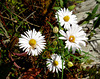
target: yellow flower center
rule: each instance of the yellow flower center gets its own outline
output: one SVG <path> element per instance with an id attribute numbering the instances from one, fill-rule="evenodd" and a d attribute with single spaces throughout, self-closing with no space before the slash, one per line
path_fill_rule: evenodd
<path id="1" fill-rule="evenodd" d="M 68 22 L 70 18 L 69 16 L 66 16 L 62 19 L 67 22 Z"/>
<path id="2" fill-rule="evenodd" d="M 29 41 L 30 46 L 32 46 L 32 47 L 36 45 L 36 40 L 32 39 Z"/>
<path id="3" fill-rule="evenodd" d="M 69 41 L 74 43 L 75 42 L 75 38 L 72 34 L 69 38 Z"/>
<path id="4" fill-rule="evenodd" d="M 56 66 L 58 65 L 58 61 L 55 60 L 53 63 L 55 67 Z"/>

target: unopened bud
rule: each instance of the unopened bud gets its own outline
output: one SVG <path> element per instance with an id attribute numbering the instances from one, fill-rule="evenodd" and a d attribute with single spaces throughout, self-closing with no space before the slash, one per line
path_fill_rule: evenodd
<path id="1" fill-rule="evenodd" d="M 58 27 L 55 26 L 53 29 L 53 33 L 58 33 Z"/>
<path id="2" fill-rule="evenodd" d="M 57 45 L 57 41 L 53 41 L 53 45 L 57 46 L 55 45 Z"/>
<path id="3" fill-rule="evenodd" d="M 69 68 L 73 66 L 73 63 L 69 61 L 67 65 L 68 65 Z"/>

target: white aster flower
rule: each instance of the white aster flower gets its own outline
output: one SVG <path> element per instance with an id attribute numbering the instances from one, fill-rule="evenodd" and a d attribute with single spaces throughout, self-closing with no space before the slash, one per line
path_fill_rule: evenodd
<path id="1" fill-rule="evenodd" d="M 63 37 L 59 37 L 59 39 L 67 40 L 65 41 L 66 45 L 65 48 L 68 48 L 69 51 L 72 47 L 73 53 L 75 53 L 75 50 L 78 49 L 79 50 L 80 49 L 81 51 L 81 46 L 80 45 L 86 46 L 85 40 L 86 41 L 87 40 L 86 35 L 86 34 L 82 29 L 82 27 L 77 26 L 79 25 L 74 25 L 73 27 L 72 25 L 68 31 L 66 31 L 66 33 L 62 30 L 59 31 L 60 34 L 64 36 Z"/>
<path id="2" fill-rule="evenodd" d="M 46 43 L 44 42 L 46 42 L 44 37 L 46 36 L 41 36 L 43 35 L 39 32 L 37 32 L 34 28 L 32 32 L 32 30 L 27 30 L 29 31 L 24 32 L 24 36 L 23 34 L 21 34 L 21 38 L 19 38 L 19 44 L 20 48 L 23 48 L 23 51 L 27 52 L 29 55 L 34 55 L 32 56 L 36 55 L 36 56 L 42 52 L 42 49 L 46 49 L 44 48 Z"/>
<path id="3" fill-rule="evenodd" d="M 49 64 L 47 66 L 50 71 L 53 71 L 53 73 L 56 72 L 58 73 L 58 71 L 61 71 L 62 67 L 62 63 L 61 56 L 57 55 L 58 54 L 53 54 L 52 56 L 51 54 L 51 59 L 47 59 L 47 60 L 46 64 Z M 63 62 L 63 70 L 65 68 L 64 63 L 66 62 Z"/>
<path id="4" fill-rule="evenodd" d="M 62 9 L 57 11 L 55 17 L 56 15 L 57 21 L 59 16 L 59 21 L 62 27 L 63 26 L 63 24 L 65 29 L 69 29 L 71 27 L 69 26 L 77 23 L 76 18 L 77 20 L 76 15 L 73 15 L 71 10 L 71 13 L 67 8 L 67 11 L 64 7 L 64 9 L 60 8 Z"/>

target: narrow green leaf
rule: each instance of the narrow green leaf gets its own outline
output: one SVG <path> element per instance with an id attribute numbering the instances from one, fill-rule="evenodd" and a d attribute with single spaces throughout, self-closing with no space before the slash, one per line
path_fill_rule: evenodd
<path id="1" fill-rule="evenodd" d="M 51 27 L 53 30 L 53 25 L 48 21 L 47 22 Z"/>
<path id="2" fill-rule="evenodd" d="M 80 25 L 88 24 L 89 22 L 90 21 L 85 21 Z"/>
<path id="3" fill-rule="evenodd" d="M 86 19 L 86 21 L 88 21 L 92 19 L 92 16 L 93 14 L 89 12 L 85 14 L 88 14 L 88 17 Z"/>
<path id="4" fill-rule="evenodd" d="M 1 5 L 13 16 L 14 16 L 9 9 L 0 2 L 0 6 Z"/>
<path id="5" fill-rule="evenodd" d="M 63 0 L 60 0 L 60 6 L 63 7 Z"/>
<path id="6" fill-rule="evenodd" d="M 97 19 L 97 20 L 94 21 L 93 26 L 94 29 L 98 27 L 99 27 L 100 23 L 100 15 Z"/>
<path id="7" fill-rule="evenodd" d="M 100 5 L 96 5 L 92 12 L 92 14 L 95 14 L 99 6 Z"/>
<path id="8" fill-rule="evenodd" d="M 76 59 L 81 60 L 79 61 L 84 61 L 78 57 L 74 56 L 76 55 L 70 54 L 72 56 Z"/>
<path id="9" fill-rule="evenodd" d="M 58 10 L 62 7 L 53 7 L 53 9 Z"/>
<path id="10" fill-rule="evenodd" d="M 49 64 L 46 64 L 47 67 L 50 63 L 47 63 Z"/>
<path id="11" fill-rule="evenodd" d="M 59 17 L 57 13 L 58 20 L 59 30 L 61 29 L 61 24 L 60 26 Z"/>
<path id="12" fill-rule="evenodd" d="M 72 75 L 71 71 L 65 66 L 65 67 L 71 74 Z"/>
<path id="13" fill-rule="evenodd" d="M 94 57 L 95 58 L 92 54 L 88 53 L 89 52 L 81 51 L 84 53 Z"/>

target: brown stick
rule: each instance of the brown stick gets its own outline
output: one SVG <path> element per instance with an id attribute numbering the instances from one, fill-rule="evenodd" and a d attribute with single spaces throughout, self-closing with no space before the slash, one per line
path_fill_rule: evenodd
<path id="1" fill-rule="evenodd" d="M 26 56 L 27 52 L 22 52 L 24 53 L 13 53 L 13 55 L 22 56 Z"/>
<path id="2" fill-rule="evenodd" d="M 9 54 L 9 59 L 10 57 L 11 61 L 15 61 L 14 60 L 11 55 L 11 52 L 9 51 L 8 50 Z M 12 63 L 18 68 L 21 68 L 19 65 L 18 66 L 16 62 Z"/>

